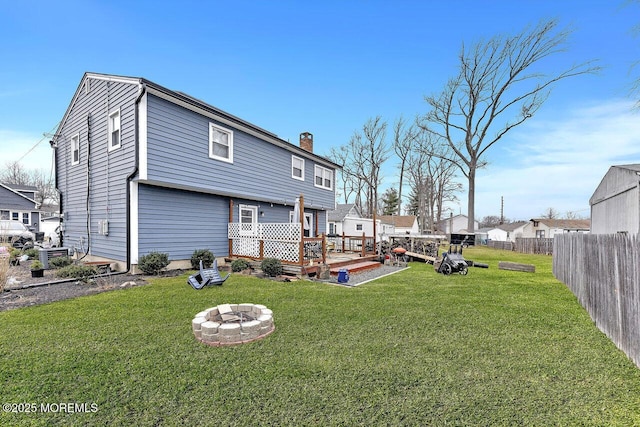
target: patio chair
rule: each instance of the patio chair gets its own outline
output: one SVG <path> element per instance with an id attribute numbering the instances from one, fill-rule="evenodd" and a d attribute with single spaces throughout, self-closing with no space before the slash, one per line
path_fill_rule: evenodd
<path id="1" fill-rule="evenodd" d="M 200 270 L 197 274 L 189 276 L 188 282 L 194 289 L 199 290 L 203 288 L 208 285 L 222 285 L 230 275 L 229 272 L 223 279 L 218 270 L 217 264 L 217 260 L 214 260 L 212 267 L 204 270 L 202 260 L 200 260 Z"/>

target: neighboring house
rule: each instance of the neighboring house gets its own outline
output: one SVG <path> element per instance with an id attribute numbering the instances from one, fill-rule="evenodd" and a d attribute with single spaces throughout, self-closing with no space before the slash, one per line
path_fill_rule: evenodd
<path id="1" fill-rule="evenodd" d="M 612 166 L 605 175 L 590 199 L 591 213 L 591 233 L 608 234 L 621 232 L 634 234 L 640 232 L 640 164 Z"/>
<path id="2" fill-rule="evenodd" d="M 589 233 L 590 229 L 590 220 L 586 219 L 573 220 L 561 219 L 556 219 L 536 218 L 530 220 L 522 229 L 522 238 L 553 238 L 555 234 L 559 234 L 571 232 L 585 233 Z"/>
<path id="3" fill-rule="evenodd" d="M 438 224 L 438 229 L 446 234 L 467 234 L 468 222 L 468 216 L 460 214 L 446 219 L 441 220 Z M 478 221 L 474 221 L 474 230 L 477 230 L 479 227 Z"/>
<path id="4" fill-rule="evenodd" d="M 337 204 L 335 210 L 328 212 L 328 233 L 333 234 L 351 236 L 360 236 L 364 233 L 367 237 L 374 237 L 374 232 L 373 219 L 369 218 L 363 218 L 358 207 L 354 204 Z M 381 232 L 380 221 L 376 220 L 376 233 L 379 234 Z"/>
<path id="5" fill-rule="evenodd" d="M 139 257 L 153 251 L 168 253 L 171 261 L 188 261 L 195 249 L 210 249 L 218 258 L 229 255 L 230 222 L 237 224 L 241 234 L 251 237 L 261 223 L 290 223 L 297 197 L 304 195 L 305 234 L 313 236 L 326 232 L 327 211 L 335 208 L 335 171 L 340 166 L 313 153 L 313 134 L 302 133 L 298 147 L 265 130 L 181 92 L 170 90 L 143 78 L 85 73 L 51 143 L 56 153 L 56 179 L 62 217 L 62 245 L 93 258 L 110 260 L 128 266 L 137 264 Z"/>
<path id="6" fill-rule="evenodd" d="M 28 226 L 34 231 L 39 231 L 40 215 L 40 207 L 35 199 L 37 191 L 37 187 L 10 184 L 4 183 L 0 183 L 0 219 L 9 219 L 19 221 Z"/>
<path id="7" fill-rule="evenodd" d="M 515 242 L 516 238 L 523 237 L 524 227 L 529 223 L 525 221 L 519 221 L 515 222 L 502 224 L 496 227 L 490 235 L 489 238 L 490 240 L 501 241 L 506 241 Z"/>
<path id="8" fill-rule="evenodd" d="M 387 226 L 388 234 L 405 234 L 418 235 L 420 232 L 417 217 L 412 215 L 382 215 L 378 217 L 382 223 L 382 224 Z"/>

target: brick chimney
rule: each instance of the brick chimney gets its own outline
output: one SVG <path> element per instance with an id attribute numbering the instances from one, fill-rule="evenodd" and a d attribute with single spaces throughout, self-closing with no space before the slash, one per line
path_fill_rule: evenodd
<path id="1" fill-rule="evenodd" d="M 305 132 L 300 134 L 300 148 L 301 148 L 309 152 L 313 152 L 313 136 L 310 132 Z"/>

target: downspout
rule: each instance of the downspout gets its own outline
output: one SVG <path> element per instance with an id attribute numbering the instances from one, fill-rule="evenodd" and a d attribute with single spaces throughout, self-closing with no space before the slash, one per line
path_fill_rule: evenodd
<path id="1" fill-rule="evenodd" d="M 130 174 L 127 175 L 125 183 L 126 187 L 126 258 L 127 268 L 125 273 L 131 271 L 131 218 L 130 183 L 138 173 L 139 165 L 139 136 L 140 132 L 139 125 L 139 106 L 142 99 L 146 92 L 146 85 L 142 82 L 140 82 L 139 89 L 139 94 L 134 104 L 134 113 L 135 117 L 134 121 L 135 131 L 135 141 L 134 166 Z"/>

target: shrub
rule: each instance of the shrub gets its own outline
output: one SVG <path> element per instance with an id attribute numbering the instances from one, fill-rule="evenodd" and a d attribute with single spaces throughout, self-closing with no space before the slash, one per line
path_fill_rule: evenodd
<path id="1" fill-rule="evenodd" d="M 82 282 L 88 282 L 90 278 L 91 278 L 97 274 L 97 272 L 94 267 L 89 266 L 85 265 L 77 265 L 73 264 L 56 270 L 56 276 L 62 278 L 74 278 Z"/>
<path id="2" fill-rule="evenodd" d="M 68 257 L 54 257 L 49 260 L 49 265 L 54 268 L 56 269 L 68 266 L 72 264 L 72 259 Z"/>
<path id="3" fill-rule="evenodd" d="M 191 265 L 193 269 L 199 269 L 200 259 L 203 263 L 203 268 L 211 268 L 215 258 L 213 253 L 207 249 L 196 249 L 193 253 L 191 259 Z"/>
<path id="4" fill-rule="evenodd" d="M 39 250 L 34 248 L 29 248 L 31 249 L 27 249 L 24 253 L 30 258 L 28 259 L 35 259 L 39 258 Z"/>
<path id="5" fill-rule="evenodd" d="M 261 264 L 261 269 L 267 276 L 274 277 L 279 275 L 283 273 L 283 268 L 280 260 L 275 258 L 265 258 Z"/>
<path id="6" fill-rule="evenodd" d="M 38 260 L 33 260 L 30 266 L 30 270 L 40 270 L 44 269 L 44 265 Z"/>
<path id="7" fill-rule="evenodd" d="M 239 272 L 247 269 L 250 268 L 250 267 L 247 261 L 243 259 L 235 259 L 231 264 L 231 268 L 233 272 Z"/>
<path id="8" fill-rule="evenodd" d="M 154 251 L 146 255 L 141 256 L 138 261 L 138 268 L 144 273 L 150 275 L 158 275 L 169 263 L 168 254 Z"/>

